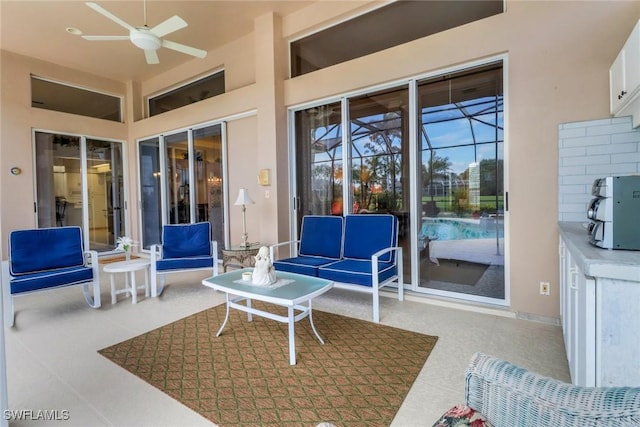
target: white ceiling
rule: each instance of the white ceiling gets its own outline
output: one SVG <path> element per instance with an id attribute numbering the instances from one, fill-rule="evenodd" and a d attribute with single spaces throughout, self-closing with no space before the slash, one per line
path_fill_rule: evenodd
<path id="1" fill-rule="evenodd" d="M 88 41 L 66 31 L 66 27 L 74 27 L 82 31 L 84 35 L 128 35 L 128 30 L 88 7 L 83 0 L 62 1 L 0 0 L 1 34 L 0 45 L 2 49 L 43 60 L 119 81 L 141 81 L 162 73 L 188 61 L 201 60 L 163 47 L 158 52 L 160 64 L 147 65 L 143 52 L 129 41 Z M 255 18 L 271 11 L 283 16 L 309 5 L 311 0 L 252 1 L 246 0 L 217 0 L 183 1 L 158 0 L 146 2 L 148 27 L 152 27 L 177 14 L 188 23 L 187 27 L 165 36 L 165 39 L 210 51 L 242 36 L 252 32 Z M 93 0 L 105 9 L 135 27 L 144 24 L 144 1 Z"/>

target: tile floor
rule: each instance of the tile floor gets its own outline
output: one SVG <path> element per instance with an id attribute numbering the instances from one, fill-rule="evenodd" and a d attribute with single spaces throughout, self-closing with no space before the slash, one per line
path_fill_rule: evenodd
<path id="1" fill-rule="evenodd" d="M 97 311 L 86 306 L 80 287 L 68 288 L 16 298 L 16 327 L 5 332 L 6 346 L 9 406 L 13 410 L 68 410 L 68 421 L 48 422 L 44 421 L 12 422 L 11 426 L 155 426 L 212 426 L 210 422 L 166 395 L 99 355 L 97 350 L 223 302 L 223 295 L 201 285 L 202 273 L 192 273 L 179 277 L 169 276 L 168 285 L 161 297 L 156 299 L 140 297 L 137 305 L 131 304 L 131 299 L 120 295 L 115 306 L 110 303 L 108 275 L 101 277 L 103 307 Z M 509 360 L 547 376 L 566 381 L 569 375 L 560 327 L 415 301 L 420 297 L 413 297 L 402 303 L 384 296 L 381 300 L 381 321 L 386 324 L 438 336 L 439 340 L 393 421 L 392 426 L 430 426 L 447 408 L 464 400 L 464 370 L 473 352 L 481 351 Z M 370 296 L 336 289 L 315 300 L 313 308 L 370 320 Z"/>

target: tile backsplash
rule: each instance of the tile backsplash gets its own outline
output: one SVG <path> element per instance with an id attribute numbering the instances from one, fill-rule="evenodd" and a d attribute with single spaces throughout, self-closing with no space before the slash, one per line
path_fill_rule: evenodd
<path id="1" fill-rule="evenodd" d="M 592 197 L 590 193 L 593 181 L 597 178 L 613 175 L 628 175 L 640 173 L 640 128 L 633 129 L 631 117 L 611 118 L 562 124 L 559 125 L 559 162 L 558 175 L 559 190 L 558 195 L 559 221 L 570 221 L 587 222 L 586 214 L 587 206 Z"/>

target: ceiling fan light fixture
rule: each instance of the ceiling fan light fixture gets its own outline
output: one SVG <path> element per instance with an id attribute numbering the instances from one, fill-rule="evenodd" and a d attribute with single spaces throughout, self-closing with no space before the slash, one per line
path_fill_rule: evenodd
<path id="1" fill-rule="evenodd" d="M 135 27 L 108 11 L 96 3 L 92 2 L 86 2 L 87 6 L 129 31 L 129 35 L 83 35 L 82 38 L 92 41 L 105 41 L 128 40 L 135 46 L 144 51 L 145 57 L 148 64 L 159 64 L 159 59 L 156 51 L 163 47 L 179 52 L 199 58 L 203 58 L 207 55 L 206 51 L 189 46 L 163 39 L 164 36 L 184 28 L 188 25 L 183 19 L 175 15 L 158 24 L 151 28 L 146 25 L 146 0 L 144 7 L 145 14 L 144 25 Z"/>
<path id="2" fill-rule="evenodd" d="M 133 44 L 139 48 L 145 50 L 158 50 L 162 45 L 162 41 L 158 37 L 151 33 L 148 29 L 143 28 L 141 29 L 139 28 L 134 31 L 130 31 L 130 39 Z"/>
<path id="3" fill-rule="evenodd" d="M 73 27 L 68 27 L 64 30 L 69 33 L 73 35 L 81 35 L 83 34 L 81 30 L 77 28 Z"/>

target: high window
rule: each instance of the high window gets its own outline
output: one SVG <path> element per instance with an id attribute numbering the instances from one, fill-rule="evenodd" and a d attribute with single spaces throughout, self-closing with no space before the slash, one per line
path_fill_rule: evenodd
<path id="1" fill-rule="evenodd" d="M 57 82 L 31 75 L 31 83 L 32 107 L 91 117 L 101 119 L 122 122 L 122 99 L 119 97 L 73 86 L 68 84 Z"/>
<path id="2" fill-rule="evenodd" d="M 429 1 L 397 1 L 368 13 L 292 42 L 290 47 L 291 65 L 291 76 L 294 77 L 344 62 L 475 21 L 504 12 L 504 0 L 431 0 Z"/>
<path id="3" fill-rule="evenodd" d="M 169 111 L 194 103 L 225 93 L 225 75 L 223 70 L 199 79 L 166 92 L 148 98 L 148 109 L 150 117 Z"/>

